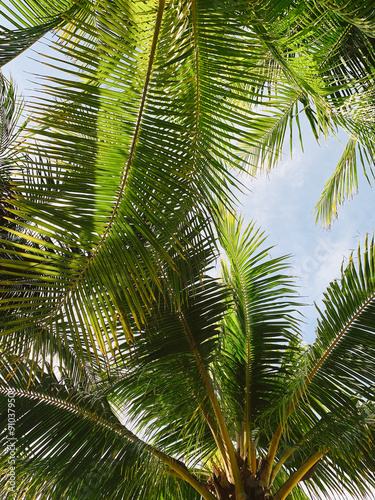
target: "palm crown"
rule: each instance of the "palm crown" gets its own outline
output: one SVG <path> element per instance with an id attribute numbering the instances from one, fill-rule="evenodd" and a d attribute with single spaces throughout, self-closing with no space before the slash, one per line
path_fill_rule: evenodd
<path id="1" fill-rule="evenodd" d="M 156 298 L 153 308 L 145 313 L 146 321 L 140 329 L 132 320 L 133 342 L 120 342 L 119 353 L 105 372 L 87 362 L 81 367 L 75 353 L 56 362 L 48 355 L 36 368 L 29 360 L 21 361 L 15 353 L 5 355 L 2 368 L 1 405 L 5 415 L 9 390 L 17 396 L 18 474 L 20 498 L 59 498 L 199 498 L 260 498 L 282 500 L 290 493 L 292 499 L 309 498 L 309 492 L 347 491 L 361 495 L 374 485 L 372 448 L 374 421 L 373 393 L 374 363 L 374 292 L 375 251 L 373 243 L 367 245 L 356 266 L 353 259 L 343 272 L 341 282 L 332 282 L 325 295 L 325 312 L 320 314 L 316 342 L 310 347 L 304 346 L 299 335 L 300 320 L 294 314 L 297 298 L 292 279 L 287 273 L 286 257 L 271 259 L 262 234 L 251 225 L 243 231 L 240 222 L 229 214 L 217 220 L 219 239 L 228 256 L 219 281 L 202 272 L 202 263 L 209 263 L 209 254 L 204 247 L 187 259 L 174 260 L 179 271 L 168 269 L 163 277 L 163 291 L 155 291 Z M 56 348 L 47 343 L 45 349 L 54 354 Z M 308 480 L 307 488 L 302 488 L 299 481 Z M 7 457 L 5 453 L 2 464 L 5 469 Z M 186 277 L 182 287 L 180 280 L 182 274 Z M 3 419 L 5 433 L 8 420 Z"/>
<path id="2" fill-rule="evenodd" d="M 363 256 L 343 270 L 343 279 L 330 285 L 318 325 L 316 342 L 310 349 L 301 345 L 296 307 L 297 298 L 284 259 L 271 259 L 262 247 L 263 236 L 251 226 L 244 231 L 231 213 L 230 185 L 235 182 L 231 167 L 253 172 L 276 165 L 288 130 L 300 130 L 299 115 L 304 112 L 317 139 L 342 127 L 349 135 L 346 149 L 317 206 L 317 214 L 329 224 L 338 204 L 355 190 L 358 159 L 370 178 L 373 153 L 373 39 L 375 24 L 372 5 L 352 0 L 343 7 L 332 1 L 225 2 L 212 0 L 127 2 L 122 0 L 38 2 L 23 0 L 8 4 L 0 1 L 9 28 L 2 28 L 0 61 L 4 65 L 52 30 L 56 36 L 47 61 L 62 73 L 45 83 L 43 95 L 31 106 L 31 121 L 18 133 L 14 133 L 18 111 L 11 83 L 1 80 L 1 281 L 2 297 L 0 306 L 2 365 L 1 401 L 4 418 L 10 388 L 17 395 L 17 470 L 19 498 L 174 498 L 272 498 L 309 498 L 299 481 L 310 477 L 309 491 L 338 490 L 338 483 L 359 496 L 373 485 L 372 443 L 374 247 L 366 242 Z M 228 254 L 220 282 L 206 272 L 217 254 L 217 241 Z M 98 481 L 98 490 L 91 490 L 90 477 Z M 9 457 L 1 455 L 3 471 Z M 123 425 L 127 414 L 132 424 Z M 8 420 L 3 418 L 4 437 Z"/>

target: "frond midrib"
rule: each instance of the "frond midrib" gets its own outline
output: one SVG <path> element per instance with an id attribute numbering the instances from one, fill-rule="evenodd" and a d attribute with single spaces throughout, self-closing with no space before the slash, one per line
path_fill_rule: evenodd
<path id="1" fill-rule="evenodd" d="M 133 160 L 137 145 L 146 103 L 151 77 L 160 31 L 165 4 L 165 0 L 159 0 L 152 43 L 150 48 L 150 52 L 147 70 L 136 123 L 132 140 L 130 146 L 128 159 L 125 165 L 117 197 L 108 222 L 92 254 L 65 294 L 61 298 L 59 302 L 50 314 L 48 318 L 48 323 L 60 311 L 70 296 L 77 288 L 84 277 L 88 269 L 92 266 L 105 242 L 111 230 L 120 206 L 127 184 Z M 39 334 L 41 334 L 43 330 L 47 328 L 47 323 L 41 326 Z"/>

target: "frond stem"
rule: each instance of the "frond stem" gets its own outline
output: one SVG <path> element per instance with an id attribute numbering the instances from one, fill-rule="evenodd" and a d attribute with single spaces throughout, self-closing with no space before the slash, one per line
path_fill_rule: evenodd
<path id="1" fill-rule="evenodd" d="M 297 484 L 310 469 L 323 457 L 326 451 L 318 451 L 303 463 L 299 468 L 283 485 L 276 493 L 273 497 L 273 500 L 284 500 L 290 492 Z"/>
<path id="2" fill-rule="evenodd" d="M 124 437 L 133 442 L 137 441 L 141 443 L 146 451 L 160 460 L 176 473 L 179 477 L 187 482 L 197 491 L 198 491 L 205 500 L 215 500 L 215 498 L 201 482 L 189 472 L 185 464 L 171 457 L 155 447 L 149 444 L 144 442 L 137 436 L 121 424 L 117 426 L 94 414 L 72 403 L 32 391 L 25 391 L 17 389 L 12 389 L 15 395 L 29 399 L 36 399 L 61 408 L 74 414 L 78 414 L 89 419 L 99 426 L 109 430 L 120 436 Z M 0 387 L 0 394 L 8 394 L 8 388 Z"/>
<path id="3" fill-rule="evenodd" d="M 202 406 L 202 412 L 207 423 L 210 429 L 213 436 L 222 458 L 224 467 L 227 475 L 230 476 L 231 472 L 228 466 L 226 454 L 225 447 L 218 428 L 216 423 L 212 417 Z"/>
<path id="4" fill-rule="evenodd" d="M 262 476 L 261 484 L 265 486 L 269 484 L 272 467 L 281 437 L 283 433 L 286 423 L 289 417 L 293 412 L 296 405 L 305 392 L 311 381 L 331 353 L 353 323 L 375 298 L 375 293 L 369 297 L 338 334 L 307 376 L 301 388 L 296 393 L 285 414 L 283 421 L 279 423 L 276 431 L 271 441 L 266 461 L 267 463 Z"/>
<path id="5" fill-rule="evenodd" d="M 293 447 L 284 453 L 284 454 L 273 469 L 270 480 L 270 484 L 272 485 L 278 473 L 285 462 L 298 448 L 299 447 Z"/>
<path id="6" fill-rule="evenodd" d="M 66 301 L 68 297 L 77 286 L 96 257 L 104 243 L 112 227 L 122 199 L 127 184 L 132 162 L 138 141 L 147 96 L 150 82 L 151 76 L 161 25 L 166 0 L 159 0 L 152 43 L 151 45 L 147 71 L 136 123 L 127 161 L 124 170 L 116 201 L 106 227 L 92 254 L 83 268 L 73 283 L 57 305 L 53 314 L 50 318 L 56 315 Z M 45 323 L 40 329 L 45 329 L 47 325 Z"/>
<path id="7" fill-rule="evenodd" d="M 246 498 L 238 465 L 233 444 L 230 437 L 222 412 L 211 384 L 211 382 L 200 355 L 188 325 L 182 312 L 179 309 L 178 314 L 179 316 L 198 366 L 205 387 L 216 417 L 221 434 L 225 451 L 226 452 L 224 458 L 229 459 L 230 469 L 232 477 L 230 478 L 235 486 L 237 498 L 241 500 Z"/>

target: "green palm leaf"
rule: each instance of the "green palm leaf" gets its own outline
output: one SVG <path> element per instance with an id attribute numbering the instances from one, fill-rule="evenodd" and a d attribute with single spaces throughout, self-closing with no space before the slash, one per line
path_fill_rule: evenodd
<path id="1" fill-rule="evenodd" d="M 375 291 L 374 284 L 374 240 L 369 243 L 366 238 L 363 255 L 358 249 L 358 259 L 356 264 L 352 258 L 347 268 L 343 270 L 341 281 L 332 283 L 325 293 L 324 300 L 325 311 L 320 314 L 317 330 L 317 339 L 312 348 L 311 355 L 311 363 L 315 363 L 309 376 L 309 391 L 315 391 L 318 384 L 326 389 L 322 395 L 321 403 L 324 407 L 333 408 L 343 397 L 343 401 L 352 394 L 372 400 L 372 389 L 374 373 L 372 336 L 374 332 L 373 328 L 374 300 Z M 333 379 L 332 370 L 336 371 Z M 342 359 L 346 359 L 344 367 Z"/>
<path id="2" fill-rule="evenodd" d="M 184 495 L 188 498 L 196 498 L 190 486 L 176 477 L 176 470 L 171 477 L 171 465 L 177 470 L 188 471 L 184 465 L 141 440 L 121 423 L 112 411 L 107 399 L 98 389 L 88 391 L 81 382 L 72 386 L 72 379 L 56 377 L 39 371 L 30 387 L 26 387 L 27 379 L 22 372 L 28 371 L 31 367 L 3 363 L 0 402 L 2 410 L 1 431 L 5 439 L 10 439 L 8 411 L 10 398 L 16 400 L 17 430 L 17 468 L 18 492 L 28 498 L 40 495 L 44 497 L 65 495 L 69 498 L 100 498 L 104 494 L 109 498 L 134 498 L 138 495 L 145 495 L 150 498 L 172 498 L 173 494 Z M 1 457 L 2 467 L 6 466 L 8 457 L 6 452 Z M 11 370 L 13 376 L 5 382 L 4 377 Z M 2 486 L 6 487 L 7 475 L 2 477 Z M 91 481 L 96 483 L 95 489 Z"/>
<path id="3" fill-rule="evenodd" d="M 287 268 L 286 257 L 272 259 L 269 254 L 271 248 L 263 248 L 265 236 L 251 224 L 242 232 L 242 219 L 237 220 L 227 213 L 218 226 L 219 240 L 226 253 L 230 267 L 223 263 L 223 280 L 231 288 L 235 298 L 235 305 L 231 314 L 226 316 L 222 324 L 223 334 L 222 370 L 232 375 L 226 379 L 231 385 L 226 388 L 227 397 L 233 390 L 233 400 L 232 407 L 236 412 L 236 423 L 244 422 L 245 428 L 254 429 L 256 418 L 262 415 L 268 406 L 273 404 L 276 394 L 283 392 L 283 381 L 281 373 L 287 354 L 299 333 L 298 319 L 292 316 L 296 305 L 296 298 L 291 277 L 284 273 Z"/>
<path id="4" fill-rule="evenodd" d="M 316 427 L 319 431 L 317 435 L 319 440 L 315 449 L 322 456 L 327 454 L 332 463 L 341 463 L 346 475 L 350 476 L 348 491 L 352 493 L 369 492 L 374 485 L 374 478 L 371 465 L 367 461 L 368 451 L 367 446 L 372 449 L 373 417 L 373 362 L 374 358 L 372 336 L 374 332 L 373 307 L 374 297 L 374 241 L 369 244 L 366 239 L 363 256 L 358 249 L 358 261 L 356 266 L 352 258 L 347 268 L 342 270 L 342 280 L 331 283 L 325 294 L 324 303 L 325 309 L 318 322 L 317 339 L 305 355 L 305 360 L 301 366 L 300 374 L 290 381 L 289 388 L 285 387 L 285 395 L 282 403 L 284 410 L 282 421 L 274 435 L 268 457 L 279 443 L 284 429 L 293 436 L 300 434 L 300 440 Z M 337 472 L 329 466 L 323 469 L 323 483 L 317 478 L 317 486 L 324 488 L 324 483 L 335 489 L 333 480 L 329 476 L 335 477 Z M 328 427 L 322 432 L 319 428 L 327 418 L 337 420 L 337 424 Z M 275 498 L 279 500 L 284 497 L 283 487 Z M 329 433 L 333 431 L 340 433 L 336 439 Z M 358 463 L 361 463 L 361 473 L 358 474 Z M 309 438 L 308 442 L 310 446 L 315 441 Z M 344 485 L 349 479 L 342 480 Z M 341 424 L 345 430 L 340 431 Z"/>
<path id="5" fill-rule="evenodd" d="M 331 223 L 333 216 L 337 216 L 337 204 L 342 204 L 345 199 L 350 199 L 352 195 L 358 190 L 357 165 L 357 141 L 353 138 L 349 138 L 344 150 L 343 154 L 338 164 L 334 173 L 327 182 L 322 193 L 320 200 L 315 208 L 316 216 L 316 221 L 321 220 L 328 225 Z"/>

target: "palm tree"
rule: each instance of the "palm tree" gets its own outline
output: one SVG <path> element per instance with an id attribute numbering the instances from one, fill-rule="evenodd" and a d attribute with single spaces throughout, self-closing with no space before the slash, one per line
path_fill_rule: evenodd
<path id="1" fill-rule="evenodd" d="M 147 321 L 140 328 L 132 320 L 133 342 L 121 341 L 107 374 L 94 364 L 81 365 L 74 351 L 54 361 L 55 346 L 46 343 L 44 359 L 35 366 L 13 353 L 3 355 L 0 390 L 2 415 L 6 417 L 9 392 L 16 398 L 17 474 L 18 498 L 64 498 L 231 499 L 309 499 L 310 495 L 348 492 L 359 498 L 375 486 L 374 463 L 374 377 L 375 245 L 366 241 L 363 255 L 343 269 L 341 280 L 331 283 L 325 294 L 325 312 L 319 312 L 317 339 L 311 347 L 303 345 L 299 332 L 301 321 L 295 314 L 297 298 L 292 279 L 287 273 L 287 257 L 271 258 L 263 235 L 251 225 L 242 231 L 242 221 L 229 214 L 218 220 L 219 239 L 226 253 L 220 281 L 201 272 L 202 263 L 210 265 L 210 255 L 205 247 L 193 252 L 189 265 L 185 259 L 175 259 L 180 272 L 162 266 L 163 290 L 159 290 L 153 307 L 146 313 Z M 7 466 L 7 453 L 1 455 L 3 471 Z M 7 432 L 7 418 L 2 418 L 3 437 Z M 2 488 L 6 491 L 7 474 L 2 477 Z M 183 284 L 179 280 L 183 273 L 186 278 Z"/>
<path id="2" fill-rule="evenodd" d="M 0 1 L 7 26 L 0 33 L 2 66 L 52 30 L 54 36 L 47 62 L 61 73 L 44 82 L 43 93 L 29 106 L 31 121 L 13 147 L 1 201 L 3 219 L 0 310 L 2 367 L 2 408 L 6 409 L 9 388 L 17 394 L 19 498 L 83 498 L 188 498 L 276 497 L 308 498 L 298 482 L 312 474 L 310 490 L 338 489 L 338 480 L 354 493 L 363 493 L 373 484 L 371 454 L 371 411 L 373 372 L 371 361 L 373 247 L 366 248 L 358 269 L 351 263 L 341 283 L 331 285 L 315 345 L 309 350 L 300 346 L 292 286 L 283 274 L 283 260 L 268 260 L 258 247 L 260 235 L 250 228 L 240 240 L 240 229 L 229 216 L 221 220 L 222 206 L 231 209 L 232 167 L 253 172 L 272 167 L 279 158 L 288 130 L 299 126 L 299 115 L 304 112 L 317 139 L 342 127 L 349 135 L 349 141 L 317 210 L 328 223 L 340 202 L 355 189 L 358 158 L 370 177 L 373 154 L 373 37 L 375 26 L 372 4 L 352 0 L 343 6 L 327 0 L 261 2 L 204 0 L 174 1 L 16 0 L 10 4 Z M 221 284 L 204 274 L 217 253 L 214 226 L 230 261 Z M 93 480 L 100 478 L 98 492 L 90 490 Z M 123 426 L 126 414 L 131 416 L 130 428 Z M 7 466 L 7 455 L 1 455 L 3 471 Z M 2 113 L 2 131 L 9 126 Z"/>

